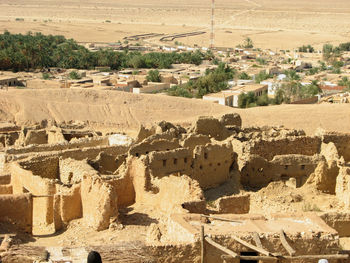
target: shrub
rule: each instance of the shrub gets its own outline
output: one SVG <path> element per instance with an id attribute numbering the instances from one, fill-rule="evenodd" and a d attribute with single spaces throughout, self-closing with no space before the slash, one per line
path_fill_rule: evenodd
<path id="1" fill-rule="evenodd" d="M 82 78 L 80 74 L 76 71 L 71 71 L 69 74 L 69 78 L 73 80 L 77 80 Z"/>
<path id="2" fill-rule="evenodd" d="M 161 78 L 160 74 L 158 70 L 150 70 L 148 73 L 147 78 L 146 76 L 147 81 L 154 82 L 161 82 Z"/>
<path id="3" fill-rule="evenodd" d="M 51 75 L 48 73 L 42 73 L 42 78 L 45 80 L 51 79 Z"/>

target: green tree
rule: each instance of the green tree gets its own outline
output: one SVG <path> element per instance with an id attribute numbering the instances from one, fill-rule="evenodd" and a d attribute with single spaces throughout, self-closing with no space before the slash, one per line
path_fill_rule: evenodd
<path id="1" fill-rule="evenodd" d="M 255 82 L 258 83 L 259 83 L 265 80 L 274 77 L 271 75 L 266 73 L 266 71 L 261 71 L 256 75 L 255 76 Z"/>
<path id="2" fill-rule="evenodd" d="M 146 79 L 148 80 L 146 81 L 153 82 L 161 82 L 161 78 L 160 74 L 158 70 L 150 70 L 147 75 Z"/>
<path id="3" fill-rule="evenodd" d="M 80 74 L 76 71 L 71 71 L 69 74 L 69 78 L 73 80 L 77 80 L 82 78 Z"/>
<path id="4" fill-rule="evenodd" d="M 249 80 L 253 78 L 248 74 L 245 72 L 241 72 L 238 77 L 240 79 L 245 80 Z"/>
<path id="5" fill-rule="evenodd" d="M 253 48 L 254 46 L 253 42 L 251 38 L 247 37 L 244 41 L 244 43 L 243 47 L 246 48 Z"/>

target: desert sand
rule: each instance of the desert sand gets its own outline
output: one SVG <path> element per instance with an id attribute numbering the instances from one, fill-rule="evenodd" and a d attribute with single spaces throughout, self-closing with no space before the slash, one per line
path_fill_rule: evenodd
<path id="1" fill-rule="evenodd" d="M 242 117 L 244 126 L 283 125 L 288 128 L 304 129 L 308 134 L 312 134 L 319 128 L 331 131 L 348 132 L 350 128 L 350 105 L 346 104 L 294 105 L 285 105 L 265 107 L 259 107 L 245 110 L 235 109 L 196 99 L 190 99 L 160 95 L 133 94 L 116 91 L 86 90 L 73 89 L 69 90 L 20 90 L 15 89 L 7 91 L 0 91 L 0 121 L 15 121 L 18 125 L 31 124 L 47 119 L 54 120 L 58 122 L 66 121 L 88 121 L 92 126 L 103 128 L 111 127 L 132 134 L 138 130 L 140 124 L 151 125 L 156 122 L 164 120 L 181 124 L 188 124 L 200 116 L 217 116 L 231 112 L 238 112 Z"/>
<path id="2" fill-rule="evenodd" d="M 105 1 L 72 1 L 64 0 L 60 1 L 16 0 L 3 0 L 0 4 L 0 31 L 8 30 L 15 33 L 25 33 L 29 31 L 64 35 L 82 42 L 116 42 L 126 36 L 144 33 L 160 33 L 169 34 L 205 30 L 206 34 L 193 37 L 179 39 L 180 42 L 191 45 L 196 44 L 203 46 L 209 46 L 210 11 L 211 1 L 164 1 L 149 0 Z M 325 0 L 296 1 L 256 0 L 217 0 L 215 13 L 216 37 L 215 42 L 216 46 L 233 47 L 243 42 L 244 38 L 251 37 L 257 47 L 276 49 L 289 49 L 297 47 L 303 44 L 311 44 L 319 48 L 326 42 L 335 44 L 347 41 L 350 35 L 349 30 L 350 22 L 350 5 L 348 0 L 337 0 L 333 1 Z M 23 18 L 25 21 L 16 21 L 16 18 Z M 157 38 L 150 42 L 159 43 Z"/>

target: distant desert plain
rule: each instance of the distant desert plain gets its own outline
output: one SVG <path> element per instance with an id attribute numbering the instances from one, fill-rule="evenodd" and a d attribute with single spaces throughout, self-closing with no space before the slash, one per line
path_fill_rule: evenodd
<path id="1" fill-rule="evenodd" d="M 115 42 L 127 36 L 146 33 L 157 33 L 170 34 L 205 30 L 206 34 L 178 39 L 182 43 L 190 45 L 209 46 L 211 8 L 211 0 L 178 0 L 174 1 L 158 0 L 67 0 L 56 1 L 52 0 L 1 0 L 0 5 L 0 31 L 8 30 L 13 33 L 25 33 L 29 31 L 63 35 L 69 38 L 73 38 L 80 42 Z M 346 42 L 350 37 L 350 7 L 349 0 L 253 0 L 215 0 L 215 45 L 222 47 L 234 47 L 242 42 L 247 36 L 252 39 L 256 47 L 274 49 L 292 49 L 304 44 L 310 44 L 320 49 L 324 43 L 337 44 L 341 42 Z M 159 38 L 151 40 L 156 44 Z"/>

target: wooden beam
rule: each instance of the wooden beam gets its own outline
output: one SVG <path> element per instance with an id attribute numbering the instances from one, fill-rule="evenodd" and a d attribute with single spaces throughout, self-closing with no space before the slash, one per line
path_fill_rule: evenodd
<path id="1" fill-rule="evenodd" d="M 204 231 L 204 227 L 205 226 L 201 225 L 201 263 L 204 263 L 205 259 L 204 261 L 205 253 L 205 240 Z"/>
<path id="2" fill-rule="evenodd" d="M 294 256 L 296 252 L 289 244 L 286 239 L 286 238 L 285 234 L 283 230 L 280 230 L 279 236 L 280 238 L 280 240 L 283 246 L 287 251 L 290 256 Z"/>
<path id="3" fill-rule="evenodd" d="M 262 248 L 263 248 L 260 238 L 257 232 L 254 232 L 253 234 L 253 238 L 255 243 L 257 247 Z"/>
<path id="4" fill-rule="evenodd" d="M 349 257 L 349 255 L 347 254 L 335 254 L 331 255 L 308 255 L 294 256 L 286 257 L 284 258 L 291 259 L 348 259 Z"/>
<path id="5" fill-rule="evenodd" d="M 18 235 L 15 233 L 9 233 L 7 234 L 0 234 L 0 238 L 3 238 L 7 236 L 12 237 L 14 237 Z"/>
<path id="6" fill-rule="evenodd" d="M 242 221 L 233 220 L 219 217 L 213 216 L 201 215 L 201 217 L 209 218 L 222 221 L 231 222 L 242 223 Z"/>
<path id="7" fill-rule="evenodd" d="M 244 246 L 249 248 L 266 256 L 270 256 L 271 254 L 270 252 L 262 248 L 260 248 L 249 243 L 241 239 L 236 236 L 232 235 L 231 237 L 236 241 L 240 243 Z"/>
<path id="8" fill-rule="evenodd" d="M 259 260 L 266 262 L 266 261 L 270 261 L 274 262 L 278 261 L 278 258 L 270 256 L 240 256 L 237 258 L 244 260 L 260 261 Z M 224 261 L 228 262 L 232 261 L 233 258 L 227 255 L 222 255 L 221 257 Z"/>
<path id="9" fill-rule="evenodd" d="M 225 253 L 229 255 L 233 258 L 236 258 L 240 256 L 236 253 L 221 245 L 216 242 L 209 237 L 207 236 L 206 235 L 205 240 L 206 242 L 220 250 Z"/>
<path id="10" fill-rule="evenodd" d="M 257 260 L 270 261 L 274 261 L 279 259 L 286 260 L 298 260 L 315 259 L 313 260 L 322 259 L 338 259 L 340 260 L 344 259 L 344 260 L 349 258 L 349 254 L 334 254 L 330 255 L 310 255 L 290 256 L 281 256 L 280 258 L 269 256 L 238 256 L 237 258 L 244 260 Z M 232 260 L 232 257 L 228 255 L 221 255 L 222 259 L 229 261 L 230 257 Z"/>

